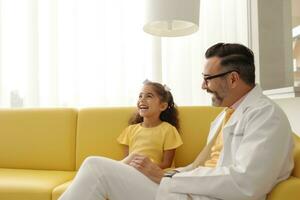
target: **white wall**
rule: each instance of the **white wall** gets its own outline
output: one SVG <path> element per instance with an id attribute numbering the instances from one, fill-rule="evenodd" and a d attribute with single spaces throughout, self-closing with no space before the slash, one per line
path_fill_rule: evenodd
<path id="1" fill-rule="evenodd" d="M 284 110 L 288 117 L 290 121 L 293 131 L 299 135 L 300 137 L 300 97 L 298 97 L 296 98 L 278 99 L 275 100 L 276 103 Z"/>

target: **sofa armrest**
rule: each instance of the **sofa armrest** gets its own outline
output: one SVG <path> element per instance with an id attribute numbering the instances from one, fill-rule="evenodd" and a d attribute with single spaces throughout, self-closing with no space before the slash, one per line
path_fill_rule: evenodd
<path id="1" fill-rule="evenodd" d="M 285 199 L 292 200 L 299 200 L 300 198 L 300 178 L 291 176 L 288 179 L 277 184 L 269 194 L 267 200 L 281 200 Z"/>

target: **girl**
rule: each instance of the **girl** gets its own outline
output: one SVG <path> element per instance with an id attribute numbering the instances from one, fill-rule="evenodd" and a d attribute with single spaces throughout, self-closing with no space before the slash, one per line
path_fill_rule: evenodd
<path id="1" fill-rule="evenodd" d="M 127 157 L 122 161 L 129 165 L 135 154 L 139 154 L 147 156 L 153 162 L 163 169 L 171 167 L 175 153 L 175 149 L 180 146 L 182 142 L 177 130 L 179 129 L 178 116 L 178 112 L 175 106 L 172 95 L 167 87 L 155 82 L 145 81 L 137 103 L 137 111 L 129 122 L 131 125 L 124 130 L 117 140 L 120 143 L 126 145 L 125 150 L 125 154 Z"/>
<path id="2" fill-rule="evenodd" d="M 122 162 L 102 157 L 88 157 L 83 163 L 71 184 L 58 200 L 103 200 L 108 199 L 112 200 L 131 199 L 155 199 L 153 195 L 157 189 L 158 184 L 151 180 L 137 169 L 141 167 L 146 167 L 151 165 L 145 165 L 146 162 L 154 163 L 155 168 L 167 168 L 172 166 L 173 160 L 175 153 L 175 149 L 180 146 L 182 142 L 177 130 L 179 128 L 178 119 L 178 113 L 172 95 L 167 87 L 155 82 L 145 81 L 137 103 L 137 111 L 130 121 L 131 125 L 126 128 L 118 138 L 119 143 L 125 145 L 125 157 Z M 142 193 L 134 193 L 132 197 L 128 190 L 136 190 Z M 124 199 L 124 194 L 130 195 Z M 130 183 L 137 183 L 137 185 L 133 185 Z M 145 183 L 148 187 L 143 187 Z"/>

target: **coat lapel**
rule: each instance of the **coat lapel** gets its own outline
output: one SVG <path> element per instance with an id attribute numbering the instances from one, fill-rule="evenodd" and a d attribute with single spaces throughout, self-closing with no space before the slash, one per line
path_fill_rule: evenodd
<path id="1" fill-rule="evenodd" d="M 219 131 L 220 127 L 221 127 L 222 121 L 225 115 L 225 111 L 223 110 L 211 124 L 209 133 L 207 141 L 207 144 L 211 143 L 212 139 L 213 141 Z"/>
<path id="2" fill-rule="evenodd" d="M 262 93 L 260 88 L 258 85 L 252 89 L 234 112 L 229 120 L 224 127 L 222 131 L 223 131 L 223 139 L 224 143 L 223 150 L 220 156 L 220 161 L 219 159 L 218 165 L 222 165 L 224 161 L 228 160 L 227 156 L 231 157 L 230 156 L 227 151 L 227 148 L 231 148 L 230 147 L 231 140 L 229 140 L 229 138 L 230 134 L 234 134 L 233 132 L 236 126 L 242 118 L 249 106 L 254 103 L 261 97 Z"/>
<path id="3" fill-rule="evenodd" d="M 224 109 L 216 118 L 211 124 L 209 133 L 206 146 L 204 148 L 198 155 L 192 164 L 193 168 L 195 168 L 203 164 L 206 159 L 207 161 L 207 159 L 211 152 L 211 149 L 213 145 L 220 127 L 221 127 L 222 121 L 224 117 L 225 114 Z"/>

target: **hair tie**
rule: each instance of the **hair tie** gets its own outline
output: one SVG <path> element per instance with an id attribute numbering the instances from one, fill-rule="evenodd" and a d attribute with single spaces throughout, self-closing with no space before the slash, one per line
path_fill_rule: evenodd
<path id="1" fill-rule="evenodd" d="M 165 91 L 170 92 L 171 89 L 165 84 L 163 86 L 165 90 Z"/>
<path id="2" fill-rule="evenodd" d="M 151 82 L 147 79 L 146 78 L 143 82 L 143 84 L 146 84 Z"/>

